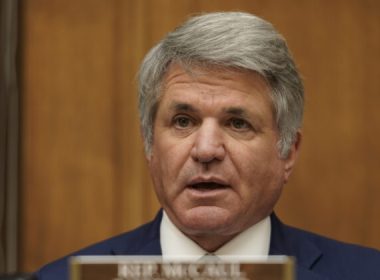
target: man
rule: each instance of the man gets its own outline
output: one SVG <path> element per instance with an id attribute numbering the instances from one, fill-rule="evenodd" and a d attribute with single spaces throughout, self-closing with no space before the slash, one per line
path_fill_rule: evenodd
<path id="1" fill-rule="evenodd" d="M 222 258 L 226 255 L 291 255 L 297 258 L 297 279 L 380 279 L 380 255 L 378 251 L 341 243 L 283 225 L 272 212 L 284 185 L 288 180 L 295 163 L 301 139 L 301 126 L 303 110 L 303 86 L 285 42 L 270 23 L 250 14 L 232 12 L 206 14 L 191 19 L 168 35 L 147 54 L 139 74 L 140 116 L 148 163 L 156 193 L 163 209 L 152 222 L 137 229 L 81 250 L 72 255 L 162 255 L 166 257 L 185 255 L 197 259 L 208 253 L 212 253 Z M 67 257 L 42 268 L 37 274 L 38 279 L 67 279 Z"/>

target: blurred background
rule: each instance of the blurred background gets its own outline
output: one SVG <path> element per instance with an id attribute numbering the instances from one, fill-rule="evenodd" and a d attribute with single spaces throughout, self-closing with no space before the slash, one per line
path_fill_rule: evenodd
<path id="1" fill-rule="evenodd" d="M 0 151 L 0 223 L 0 272 L 33 271 L 45 263 L 92 243 L 131 229 L 153 218 L 159 207 L 152 189 L 144 157 L 138 122 L 136 90 L 136 72 L 145 53 L 166 33 L 190 16 L 201 12 L 238 10 L 250 12 L 269 20 L 285 36 L 304 79 L 306 92 L 306 103 L 301 154 L 294 173 L 275 211 L 284 222 L 334 238 L 380 249 L 380 170 L 380 117 L 378 111 L 380 104 L 380 2 L 376 0 L 286 0 L 80 0 L 1 0 Z"/>

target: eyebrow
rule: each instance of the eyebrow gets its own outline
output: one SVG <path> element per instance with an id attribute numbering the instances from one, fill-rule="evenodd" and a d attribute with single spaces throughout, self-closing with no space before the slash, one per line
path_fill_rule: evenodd
<path id="1" fill-rule="evenodd" d="M 195 113 L 200 111 L 191 105 L 191 104 L 179 102 L 173 102 L 170 107 L 170 111 L 171 110 L 178 112 L 188 112 Z M 243 108 L 239 107 L 226 107 L 228 108 L 223 108 L 223 113 L 231 115 L 238 116 L 236 117 L 248 118 L 249 116 L 248 112 Z"/>
<path id="2" fill-rule="evenodd" d="M 241 107 L 226 107 L 228 108 L 224 108 L 223 111 L 224 113 L 229 115 L 245 119 L 248 119 L 253 120 L 252 118 L 252 114 L 249 114 L 247 110 Z"/>
<path id="3" fill-rule="evenodd" d="M 176 111 L 187 112 L 197 112 L 200 110 L 198 110 L 191 105 L 187 103 L 181 103 L 173 102 L 170 106 L 170 110 Z"/>
<path id="4" fill-rule="evenodd" d="M 199 112 L 199 110 L 190 104 L 182 102 L 177 102 L 175 101 L 170 105 L 169 110 L 171 110 L 177 112 L 184 112 L 195 113 Z M 228 107 L 222 109 L 223 113 L 230 115 L 247 119 L 252 119 L 252 115 L 250 118 L 250 114 L 247 111 L 247 110 L 241 107 Z M 262 123 L 260 122 L 262 121 L 260 117 L 256 116 L 256 122 Z"/>
<path id="5" fill-rule="evenodd" d="M 263 125 L 263 120 L 261 116 L 256 114 L 253 115 L 248 113 L 247 110 L 241 107 L 227 107 L 229 108 L 224 108 L 223 111 L 225 113 L 233 116 L 238 117 L 245 119 L 249 119 L 251 122 L 256 124 L 256 128 L 258 128 Z"/>
<path id="6" fill-rule="evenodd" d="M 229 108 L 224 108 L 223 111 L 225 113 L 232 115 L 243 117 L 248 117 L 247 111 L 244 109 L 240 107 L 227 107 Z"/>

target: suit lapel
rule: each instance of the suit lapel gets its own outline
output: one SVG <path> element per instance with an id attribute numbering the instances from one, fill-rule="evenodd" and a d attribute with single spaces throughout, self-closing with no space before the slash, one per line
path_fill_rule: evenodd
<path id="1" fill-rule="evenodd" d="M 297 266 L 296 271 L 296 275 L 297 275 L 296 279 L 299 280 L 328 280 L 330 279 L 322 275 L 316 273 L 312 271 L 301 266 Z"/>
<path id="2" fill-rule="evenodd" d="M 162 255 L 161 247 L 160 242 L 160 228 L 163 212 L 162 208 L 156 216 L 151 225 L 146 235 L 146 239 L 141 241 L 141 245 L 140 249 L 137 253 L 136 255 Z"/>
<path id="3" fill-rule="evenodd" d="M 277 217 L 273 213 L 271 216 L 271 234 L 270 255 L 285 255 L 294 256 L 296 259 L 296 271 L 298 280 L 321 280 L 326 278 L 312 271 L 312 267 L 322 258 L 322 253 L 316 245 L 308 238 L 306 233 L 283 225 Z"/>
<path id="4" fill-rule="evenodd" d="M 117 255 L 160 255 L 162 254 L 160 242 L 160 227 L 162 216 L 162 208 L 158 213 L 153 221 L 145 225 L 141 228 L 129 234 L 131 240 L 129 240 L 123 244 L 117 243 L 112 248 L 112 254 Z"/>

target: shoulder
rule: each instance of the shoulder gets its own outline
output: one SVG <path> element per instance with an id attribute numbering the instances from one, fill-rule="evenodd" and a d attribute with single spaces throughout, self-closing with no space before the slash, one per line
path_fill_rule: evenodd
<path id="1" fill-rule="evenodd" d="M 306 240 L 315 246 L 320 252 L 320 256 L 315 261 L 311 267 L 313 271 L 318 272 L 324 275 L 329 275 L 331 279 L 364 279 L 368 280 L 373 279 L 380 279 L 380 251 L 375 249 L 339 241 L 306 231 L 287 226 L 285 226 L 286 234 L 293 239 L 293 244 L 298 244 L 300 240 Z M 299 248 L 295 250 L 303 250 Z"/>
<path id="2" fill-rule="evenodd" d="M 69 275 L 68 269 L 70 257 L 74 256 L 83 255 L 89 256 L 92 255 L 133 255 L 144 254 L 144 250 L 147 250 L 145 254 L 156 254 L 160 253 L 159 234 L 159 227 L 161 219 L 161 211 L 152 222 L 143 225 L 133 230 L 116 236 L 102 241 L 72 253 L 64 257 L 46 265 L 40 269 L 35 274 L 36 278 L 40 280 L 67 280 Z"/>
<path id="3" fill-rule="evenodd" d="M 317 246 L 324 254 L 336 254 L 348 256 L 348 253 L 352 253 L 359 254 L 358 257 L 363 257 L 367 255 L 375 257 L 380 257 L 380 251 L 375 249 L 370 248 L 354 244 L 343 242 L 314 233 L 300 229 L 289 226 L 285 226 L 285 229 L 291 237 L 292 235 L 294 240 L 301 238 L 307 238 L 311 242 Z"/>

